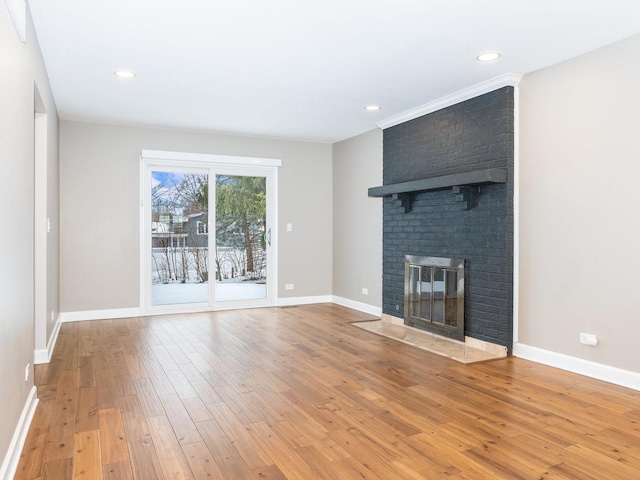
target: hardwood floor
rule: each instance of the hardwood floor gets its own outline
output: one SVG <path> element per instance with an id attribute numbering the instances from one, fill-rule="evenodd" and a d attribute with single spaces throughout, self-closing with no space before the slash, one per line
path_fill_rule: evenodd
<path id="1" fill-rule="evenodd" d="M 640 479 L 640 393 L 515 358 L 467 366 L 348 325 L 372 317 L 335 305 L 320 305 L 69 323 L 63 324 L 51 363 L 37 367 L 35 379 L 40 400 L 15 478 L 31 480 L 100 479 L 118 480 L 195 479 L 263 480 L 290 479 L 364 480 L 411 479 Z"/>

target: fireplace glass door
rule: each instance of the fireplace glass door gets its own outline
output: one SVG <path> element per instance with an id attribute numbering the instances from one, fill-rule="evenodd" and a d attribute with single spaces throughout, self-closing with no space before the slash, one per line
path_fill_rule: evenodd
<path id="1" fill-rule="evenodd" d="M 405 260 L 405 324 L 455 338 L 462 339 L 464 335 L 464 260 L 433 257 L 425 257 L 407 256 Z"/>

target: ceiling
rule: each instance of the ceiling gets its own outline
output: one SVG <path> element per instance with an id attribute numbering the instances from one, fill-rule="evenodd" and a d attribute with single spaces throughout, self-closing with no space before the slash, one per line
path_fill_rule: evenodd
<path id="1" fill-rule="evenodd" d="M 526 74 L 640 32 L 640 0 L 240 0 L 230 1 L 208 0 L 28 0 L 61 119 L 162 127 L 334 143 L 372 129 L 381 121 L 508 72 Z M 484 64 L 474 60 L 480 52 L 495 50 L 503 55 L 496 61 Z M 131 70 L 138 76 L 126 81 L 113 75 L 115 70 Z M 367 104 L 379 104 L 383 108 L 376 112 L 364 111 Z"/>

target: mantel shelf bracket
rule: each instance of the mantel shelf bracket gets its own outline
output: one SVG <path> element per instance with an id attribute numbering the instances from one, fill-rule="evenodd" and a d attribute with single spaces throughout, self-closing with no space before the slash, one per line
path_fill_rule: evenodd
<path id="1" fill-rule="evenodd" d="M 452 192 L 456 197 L 456 201 L 462 204 L 464 210 L 469 210 L 473 205 L 473 199 L 476 188 L 465 186 L 452 186 Z"/>
<path id="2" fill-rule="evenodd" d="M 411 211 L 411 195 L 407 193 L 397 193 L 399 194 L 394 194 L 393 193 L 392 198 L 394 201 L 398 201 L 404 210 L 404 213 L 407 213 Z"/>

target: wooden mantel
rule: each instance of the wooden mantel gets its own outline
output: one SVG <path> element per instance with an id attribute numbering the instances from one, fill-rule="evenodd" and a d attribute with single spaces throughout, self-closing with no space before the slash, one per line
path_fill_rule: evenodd
<path id="1" fill-rule="evenodd" d="M 373 197 L 387 197 L 396 194 L 412 193 L 447 188 L 457 186 L 472 186 L 501 183 L 507 183 L 507 170 L 503 168 L 488 168 L 462 173 L 440 176 L 430 177 L 422 179 L 398 183 L 374 187 L 368 189 L 368 196 Z"/>

